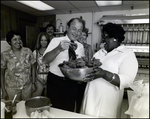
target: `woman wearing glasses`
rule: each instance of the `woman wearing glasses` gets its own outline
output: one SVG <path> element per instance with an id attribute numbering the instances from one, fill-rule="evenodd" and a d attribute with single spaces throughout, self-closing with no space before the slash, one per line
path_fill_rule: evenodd
<path id="1" fill-rule="evenodd" d="M 124 92 L 124 88 L 128 88 L 129 86 L 134 80 L 136 76 L 138 68 L 138 63 L 136 58 L 134 52 L 128 49 L 124 46 L 121 46 L 122 41 L 126 38 L 124 36 L 125 32 L 124 29 L 119 25 L 112 23 L 108 23 L 103 26 L 103 27 L 102 31 L 104 35 L 105 44 L 103 48 L 96 52 L 93 57 L 100 60 L 102 64 L 99 68 L 94 69 L 94 72 L 90 74 L 86 75 L 85 80 L 86 81 L 88 82 L 85 90 L 84 97 L 81 110 L 81 113 L 88 115 L 99 117 L 109 118 L 113 118 L 120 117 L 121 102 L 122 102 Z"/>

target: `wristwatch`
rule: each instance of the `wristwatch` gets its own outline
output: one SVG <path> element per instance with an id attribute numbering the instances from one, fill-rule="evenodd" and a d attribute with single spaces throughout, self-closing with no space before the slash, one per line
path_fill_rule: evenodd
<path id="1" fill-rule="evenodd" d="M 115 73 L 114 75 L 113 73 L 112 80 L 114 80 L 116 76 Z"/>

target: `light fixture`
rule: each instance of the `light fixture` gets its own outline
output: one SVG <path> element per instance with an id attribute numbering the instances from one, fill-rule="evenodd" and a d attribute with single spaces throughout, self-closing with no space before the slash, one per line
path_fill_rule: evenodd
<path id="1" fill-rule="evenodd" d="M 27 1 L 17 0 L 17 2 L 19 2 L 33 8 L 41 11 L 47 10 L 51 10 L 54 9 L 54 8 L 41 1 Z"/>
<path id="2" fill-rule="evenodd" d="M 123 2 L 119 0 L 117 1 L 96 1 L 97 5 L 100 6 L 106 6 L 117 5 L 121 5 L 122 3 Z"/>

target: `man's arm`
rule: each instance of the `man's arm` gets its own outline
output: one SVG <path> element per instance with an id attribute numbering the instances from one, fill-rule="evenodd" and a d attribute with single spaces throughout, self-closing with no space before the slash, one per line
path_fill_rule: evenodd
<path id="1" fill-rule="evenodd" d="M 43 57 L 42 61 L 44 64 L 48 64 L 52 62 L 61 51 L 57 46 L 56 48 L 51 51 L 46 53 Z"/>
<path id="2" fill-rule="evenodd" d="M 70 42 L 66 40 L 64 40 L 60 42 L 58 46 L 51 51 L 46 53 L 43 57 L 42 61 L 44 64 L 48 64 L 52 62 L 57 56 L 59 53 L 63 51 L 68 49 L 70 44 Z"/>

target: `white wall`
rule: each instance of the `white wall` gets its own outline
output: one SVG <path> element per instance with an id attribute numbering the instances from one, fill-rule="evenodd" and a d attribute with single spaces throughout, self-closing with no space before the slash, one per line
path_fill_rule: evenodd
<path id="1" fill-rule="evenodd" d="M 101 32 L 100 28 L 101 29 L 99 25 L 98 25 L 94 23 L 98 22 L 103 15 L 114 15 L 129 14 L 140 14 L 145 13 L 149 14 L 149 9 L 140 9 L 138 10 L 129 10 L 115 11 L 99 12 L 94 12 L 96 13 L 92 12 L 88 13 L 76 14 L 66 14 L 56 15 L 56 20 L 59 19 L 61 19 L 63 26 L 64 24 L 65 30 L 66 28 L 66 24 L 70 19 L 74 17 L 78 17 L 82 16 L 82 17 L 86 22 L 86 27 L 89 28 L 89 32 L 92 32 L 92 34 L 89 34 L 87 41 L 88 44 L 92 45 L 93 51 L 96 49 L 96 44 L 97 42 L 99 47 L 101 40 Z M 57 29 L 60 22 L 59 20 L 56 25 L 56 27 Z"/>
<path id="2" fill-rule="evenodd" d="M 4 51 L 8 50 L 11 46 L 6 42 L 8 41 L 2 40 L 1 43 L 1 53 Z"/>

